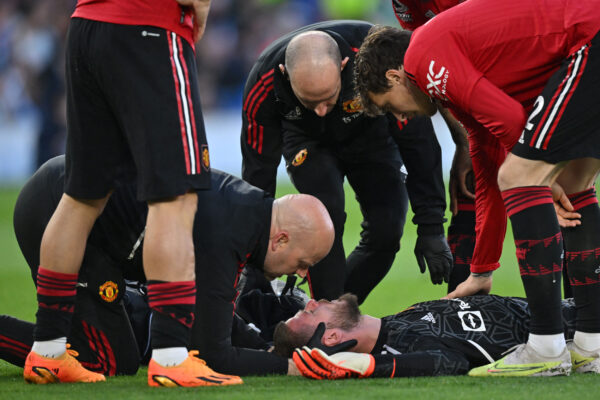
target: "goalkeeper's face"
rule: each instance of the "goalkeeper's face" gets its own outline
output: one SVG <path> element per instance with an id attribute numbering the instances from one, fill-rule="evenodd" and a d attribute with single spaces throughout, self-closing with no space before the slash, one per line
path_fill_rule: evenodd
<path id="1" fill-rule="evenodd" d="M 333 301 L 323 300 L 316 301 L 311 299 L 302 311 L 300 311 L 293 317 L 287 320 L 286 324 L 291 330 L 300 334 L 304 333 L 308 333 L 307 341 L 314 332 L 317 326 L 320 322 L 324 322 L 328 329 L 339 328 L 348 331 L 355 327 L 360 320 L 361 314 L 358 305 L 356 296 L 349 294 L 344 294 L 338 299 Z"/>

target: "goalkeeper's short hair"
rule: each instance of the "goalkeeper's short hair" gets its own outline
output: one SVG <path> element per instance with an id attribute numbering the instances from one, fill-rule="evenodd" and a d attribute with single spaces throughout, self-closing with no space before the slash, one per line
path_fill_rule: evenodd
<path id="1" fill-rule="evenodd" d="M 307 329 L 303 329 L 299 332 L 293 331 L 283 320 L 276 325 L 273 336 L 274 344 L 273 353 L 286 357 L 291 358 L 294 350 L 307 344 L 313 333 L 311 327 L 306 327 Z"/>

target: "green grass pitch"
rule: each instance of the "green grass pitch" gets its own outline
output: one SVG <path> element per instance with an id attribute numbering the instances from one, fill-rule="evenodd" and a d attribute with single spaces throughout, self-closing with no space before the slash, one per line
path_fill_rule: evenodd
<path id="1" fill-rule="evenodd" d="M 600 378 L 593 376 L 579 376 L 548 378 L 511 378 L 481 379 L 465 377 L 348 380 L 344 381 L 314 381 L 298 377 L 245 377 L 245 384 L 237 387 L 164 389 L 147 387 L 145 369 L 141 369 L 135 377 L 110 377 L 106 383 L 92 384 L 54 385 L 43 387 L 24 384 L 20 369 L 0 360 L 0 399 L 124 399 L 168 398 L 235 399 L 287 399 L 291 400 L 310 399 L 388 399 L 409 400 L 450 399 L 454 400 L 531 399 L 600 399 Z M 442 297 L 445 293 L 445 286 L 435 286 L 430 283 L 428 274 L 420 275 L 413 253 L 417 231 L 410 221 L 413 215 L 409 212 L 400 251 L 389 274 L 370 296 L 362 307 L 362 311 L 379 317 L 397 312 L 413 303 Z M 12 212 L 19 189 L 0 189 L 0 314 L 8 314 L 33 322 L 36 307 L 34 287 L 26 264 L 19 251 L 12 228 Z M 515 259 L 511 233 L 508 232 L 500 268 L 494 275 L 493 292 L 497 294 L 522 296 L 523 292 Z M 359 240 L 361 216 L 351 190 L 347 190 L 346 209 L 348 216 L 344 239 L 346 250 L 350 251 Z M 291 186 L 281 185 L 278 196 L 294 191 Z"/>

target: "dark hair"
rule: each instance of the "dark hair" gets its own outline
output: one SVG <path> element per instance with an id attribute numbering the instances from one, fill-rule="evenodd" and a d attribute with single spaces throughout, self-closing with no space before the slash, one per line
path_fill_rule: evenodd
<path id="1" fill-rule="evenodd" d="M 292 355 L 294 350 L 307 344 L 312 334 L 310 330 L 304 330 L 300 332 L 295 332 L 287 326 L 285 322 L 281 321 L 276 326 L 273 334 L 274 346 L 273 353 L 290 358 Z"/>
<path id="2" fill-rule="evenodd" d="M 386 72 L 391 69 L 397 69 L 404 64 L 404 56 L 409 44 L 412 32 L 388 26 L 375 25 L 370 29 L 361 46 L 355 58 L 354 65 L 354 74 L 355 86 L 364 109 L 368 116 L 378 115 L 382 113 L 370 100 L 368 94 L 373 93 L 377 94 L 387 92 L 391 86 L 386 77 Z"/>
<path id="3" fill-rule="evenodd" d="M 290 328 L 283 320 L 276 325 L 273 336 L 274 344 L 274 353 L 287 357 L 291 357 L 293 353 L 294 349 L 307 345 L 309 341 L 314 334 L 317 327 L 306 324 L 302 325 L 295 331 Z M 332 315 L 332 319 L 327 322 L 327 329 L 338 328 L 346 331 L 350 331 L 359 324 L 361 315 L 356 295 L 350 293 L 346 293 L 339 297 L 340 303 L 338 303 Z"/>

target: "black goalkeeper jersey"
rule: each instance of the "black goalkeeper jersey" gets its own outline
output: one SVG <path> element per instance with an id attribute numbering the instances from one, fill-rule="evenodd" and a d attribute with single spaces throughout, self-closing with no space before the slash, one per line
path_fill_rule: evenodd
<path id="1" fill-rule="evenodd" d="M 526 342 L 528 337 L 530 315 L 527 301 L 522 298 L 487 295 L 483 296 L 472 296 L 450 300 L 435 300 L 416 304 L 399 313 L 382 318 L 381 330 L 376 344 L 371 353 L 377 358 L 376 376 L 398 376 L 445 375 L 465 374 L 470 369 L 501 358 L 502 353 L 514 346 Z M 566 337 L 571 338 L 574 333 L 575 309 L 573 300 L 564 300 L 562 306 Z"/>

